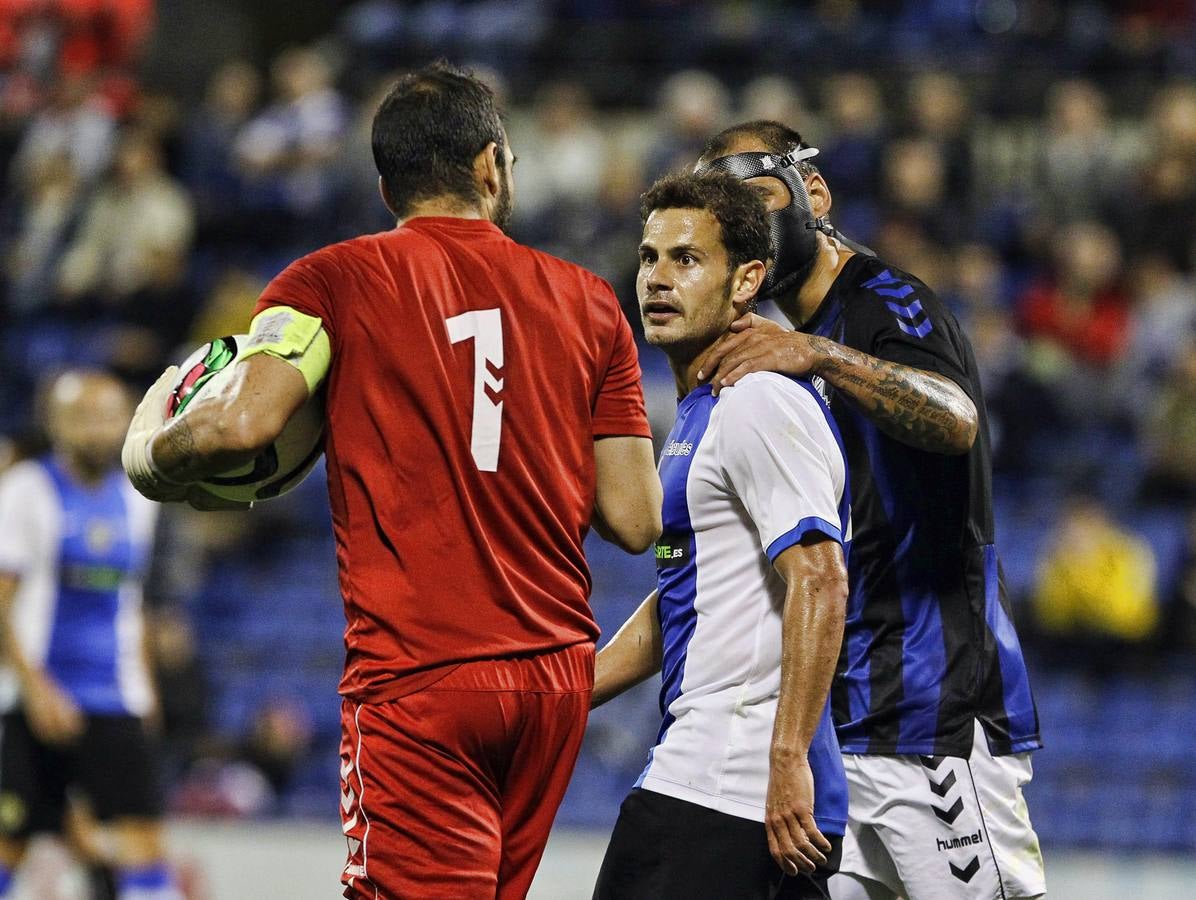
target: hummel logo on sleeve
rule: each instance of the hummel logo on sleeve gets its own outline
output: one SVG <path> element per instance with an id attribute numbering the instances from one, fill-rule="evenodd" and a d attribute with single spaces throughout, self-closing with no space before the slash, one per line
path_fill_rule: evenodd
<path id="1" fill-rule="evenodd" d="M 882 297 L 893 298 L 885 301 L 885 305 L 895 314 L 898 326 L 903 332 L 919 339 L 923 338 L 933 330 L 933 324 L 926 314 L 918 298 L 907 299 L 915 292 L 914 287 L 893 276 L 890 270 L 886 269 L 880 274 L 861 285 Z"/>

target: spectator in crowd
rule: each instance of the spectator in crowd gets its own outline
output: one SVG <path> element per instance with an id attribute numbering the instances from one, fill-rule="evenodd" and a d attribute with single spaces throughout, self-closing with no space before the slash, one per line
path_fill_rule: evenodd
<path id="1" fill-rule="evenodd" d="M 938 142 L 921 138 L 906 138 L 887 143 L 882 156 L 882 199 L 885 218 L 898 220 L 904 228 L 912 227 L 941 245 L 958 241 L 965 233 L 965 209 L 960 205 L 947 202 L 947 165 Z"/>
<path id="2" fill-rule="evenodd" d="M 210 698 L 207 675 L 199 659 L 194 629 L 188 616 L 179 607 L 165 607 L 152 612 L 147 619 L 150 662 L 157 685 L 163 762 L 171 782 L 183 773 L 195 759 L 210 749 L 211 740 L 208 734 Z"/>
<path id="3" fill-rule="evenodd" d="M 1137 255 L 1127 278 L 1133 298 L 1131 335 L 1119 376 L 1124 385 L 1123 391 L 1133 409 L 1133 417 L 1137 419 L 1144 410 L 1140 401 L 1141 391 L 1157 389 L 1182 354 L 1196 331 L 1196 284 L 1179 270 L 1167 254 L 1157 249 Z"/>
<path id="4" fill-rule="evenodd" d="M 1139 208 L 1130 220 L 1131 245 L 1137 248 L 1160 249 L 1167 253 L 1173 265 L 1190 272 L 1196 265 L 1196 249 L 1193 244 L 1193 236 L 1196 232 L 1196 154 L 1188 156 L 1170 152 L 1151 160 L 1146 166 L 1142 175 L 1141 195 L 1135 199 L 1134 205 Z"/>
<path id="5" fill-rule="evenodd" d="M 972 166 L 969 136 L 973 120 L 971 100 L 960 78 L 954 74 L 944 71 L 932 71 L 917 75 L 910 80 L 906 95 L 906 105 L 909 122 L 909 135 L 934 143 L 943 167 L 944 196 L 951 198 L 951 207 L 967 206 L 972 184 Z"/>
<path id="6" fill-rule="evenodd" d="M 1179 574 L 1173 596 L 1168 604 L 1161 630 L 1163 648 L 1188 654 L 1196 651 L 1196 509 L 1189 514 L 1186 528 L 1185 543 Z"/>
<path id="7" fill-rule="evenodd" d="M 1041 381 L 1035 374 L 1027 341 L 1017 333 L 1017 324 L 1013 315 L 1009 272 L 996 252 L 985 244 L 969 243 L 959 246 L 952 255 L 949 268 L 950 280 L 944 298 L 971 337 L 985 395 L 993 445 L 993 472 L 1022 479 L 1041 473 L 1050 460 L 1046 453 L 1062 424 L 1062 411 L 1048 383 Z M 1018 480 L 1010 485 L 1007 481 L 1002 489 L 1017 488 Z M 1025 415 L 1027 409 L 1034 409 L 1034 415 Z"/>
<path id="8" fill-rule="evenodd" d="M 188 335 L 188 343 L 197 346 L 219 335 L 237 334 L 243 329 L 246 318 L 250 314 L 266 282 L 241 268 L 231 267 L 216 275 L 210 291 L 199 307 Z"/>
<path id="9" fill-rule="evenodd" d="M 951 259 L 947 251 L 922 229 L 918 222 L 895 213 L 882 219 L 875 233 L 868 237 L 868 243 L 877 253 L 905 270 L 917 270 L 921 281 L 936 290 L 951 283 Z"/>
<path id="10" fill-rule="evenodd" d="M 193 764 L 178 778 L 179 787 L 173 798 L 174 809 L 187 815 L 256 816 L 283 812 L 288 792 L 300 767 L 311 756 L 314 732 L 310 714 L 302 702 L 295 698 L 277 697 L 258 702 L 244 735 L 223 741 L 208 737 L 191 748 L 194 752 Z"/>
<path id="11" fill-rule="evenodd" d="M 1196 87 L 1188 84 L 1170 86 L 1159 93 L 1151 109 L 1147 128 L 1154 149 L 1139 172 L 1140 186 L 1130 194 L 1130 214 L 1123 229 L 1130 244 L 1136 250 L 1162 251 L 1167 254 L 1174 266 L 1189 273 L 1196 265 L 1196 251 L 1192 238 L 1196 231 Z"/>
<path id="12" fill-rule="evenodd" d="M 954 250 L 950 264 L 950 279 L 944 292 L 946 300 L 958 318 L 966 325 L 973 316 L 987 309 L 995 307 L 1007 311 L 1012 305 L 1011 289 L 1008 273 L 996 251 L 988 245 L 981 243 L 963 243 Z"/>
<path id="13" fill-rule="evenodd" d="M 967 321 L 967 330 L 971 338 L 985 394 L 992 440 L 994 473 L 1026 477 L 1042 474 L 1050 460 L 1046 450 L 1062 423 L 1062 414 L 1050 389 L 1034 377 L 1029 365 L 1026 341 L 1017 334 L 1014 321 L 1008 310 L 995 306 L 974 309 Z"/>
<path id="14" fill-rule="evenodd" d="M 108 362 L 126 374 L 137 375 L 153 371 L 165 352 L 181 339 L 195 309 L 184 280 L 194 231 L 194 209 L 189 194 L 165 171 L 161 148 L 147 132 L 129 131 L 122 136 L 110 174 L 101 184 L 84 211 L 78 231 L 64 254 L 58 273 L 58 289 L 65 304 L 74 307 L 77 314 L 99 320 L 113 330 L 106 336 L 110 346 Z"/>
<path id="15" fill-rule="evenodd" d="M 46 105 L 34 114 L 19 146 L 13 166 L 17 186 L 28 184 L 42 160 L 60 154 L 68 154 L 74 172 L 87 184 L 99 178 L 107 166 L 115 145 L 116 125 L 111 109 L 94 90 L 95 82 L 90 76 L 78 74 L 64 77 L 55 82 Z"/>
<path id="16" fill-rule="evenodd" d="M 8 309 L 16 315 L 34 314 L 50 305 L 54 299 L 57 268 L 70 230 L 77 220 L 82 202 L 81 185 L 69 153 L 61 150 L 38 157 L 27 165 L 23 183 L 19 190 L 21 210 L 16 234 L 7 252 L 9 283 Z"/>
<path id="17" fill-rule="evenodd" d="M 1116 237 L 1107 227 L 1089 220 L 1066 227 L 1058 237 L 1052 272 L 1030 286 L 1019 300 L 1019 313 L 1023 329 L 1029 337 L 1056 350 L 1061 356 L 1061 365 L 1086 364 L 1102 371 L 1121 358 L 1128 341 L 1130 324 L 1128 302 L 1121 286 L 1121 250 Z"/>
<path id="18" fill-rule="evenodd" d="M 1142 498 L 1149 502 L 1196 505 L 1196 339 L 1189 337 L 1186 347 L 1178 358 L 1159 393 L 1152 398 L 1144 435 L 1146 444 L 1145 451 L 1148 469 L 1141 490 Z"/>
<path id="19" fill-rule="evenodd" d="M 1153 636 L 1159 617 L 1156 592 L 1156 566 L 1152 549 L 1141 540 L 1117 525 L 1099 499 L 1083 493 L 1070 496 L 1061 516 L 1055 541 L 1048 547 L 1039 565 L 1032 598 L 1033 617 L 1047 649 L 1061 661 L 1088 659 L 1099 668 L 1106 668 L 1111 652 L 1118 654 L 1142 645 Z"/>
<path id="20" fill-rule="evenodd" d="M 608 153 L 605 137 L 595 120 L 588 93 L 581 85 L 574 82 L 549 82 L 536 92 L 527 129 L 513 136 L 520 147 L 521 172 L 520 189 L 520 218 L 542 217 L 552 223 L 561 205 L 585 207 L 593 203 L 600 190 Z"/>
<path id="21" fill-rule="evenodd" d="M 374 113 L 397 78 L 395 74 L 389 74 L 370 83 L 363 100 L 355 110 L 347 133 L 344 151 L 339 160 L 345 184 L 337 219 L 338 229 L 345 238 L 360 233 L 388 230 L 392 226 L 387 212 L 376 203 L 377 191 L 377 175 L 371 151 L 371 134 Z"/>
<path id="22" fill-rule="evenodd" d="M 275 101 L 243 127 L 233 149 L 250 193 L 246 200 L 255 213 L 276 213 L 282 239 L 315 246 L 324 234 L 311 234 L 311 226 L 330 213 L 343 181 L 336 163 L 349 125 L 349 110 L 345 100 L 335 88 L 333 68 L 317 50 L 299 47 L 284 51 L 270 66 Z"/>
<path id="23" fill-rule="evenodd" d="M 206 240 L 235 244 L 248 236 L 240 213 L 241 177 L 234 158 L 233 147 L 237 136 L 255 110 L 261 90 L 261 80 L 256 70 L 244 60 L 232 60 L 219 67 L 208 84 L 204 102 L 185 125 L 182 141 L 182 178 L 196 205 L 201 236 Z"/>
<path id="24" fill-rule="evenodd" d="M 662 174 L 688 168 L 701 149 L 708 135 L 722 127 L 729 118 L 731 102 L 728 90 L 714 75 L 698 70 L 686 70 L 672 76 L 665 81 L 660 91 L 657 118 L 657 136 L 647 154 L 644 174 L 651 179 Z"/>
<path id="25" fill-rule="evenodd" d="M 312 743 L 312 726 L 310 714 L 302 703 L 294 699 L 276 698 L 263 703 L 256 712 L 248 735 L 240 753 L 241 758 L 250 763 L 264 775 L 277 797 L 283 796 L 290 784 L 297 768 L 307 756 Z"/>
<path id="26" fill-rule="evenodd" d="M 745 121 L 755 121 L 764 120 L 803 123 L 803 131 L 811 136 L 812 140 L 816 145 L 825 128 L 818 116 L 808 109 L 805 98 L 790 78 L 780 75 L 765 75 L 752 80 L 743 88 L 738 119 Z"/>
<path id="27" fill-rule="evenodd" d="M 1173 155 L 1188 157 L 1196 156 L 1196 86 L 1189 81 L 1180 81 L 1167 86 L 1158 92 L 1150 110 L 1149 123 L 1152 130 L 1157 154 L 1162 156 Z"/>
<path id="28" fill-rule="evenodd" d="M 590 204 L 564 203 L 550 215 L 542 215 L 538 224 L 528 226 L 536 236 L 528 235 L 527 240 L 586 267 L 610 282 L 623 302 L 624 312 L 633 311 L 636 252 L 637 245 L 635 227 L 638 221 L 637 207 L 643 184 L 641 160 L 627 151 L 612 151 L 602 163 L 601 180 L 597 195 Z M 523 234 L 522 228 L 515 228 L 516 233 Z M 554 230 L 546 230 L 549 224 L 555 226 Z"/>
<path id="29" fill-rule="evenodd" d="M 66 252 L 59 271 L 58 288 L 68 299 L 95 298 L 104 306 L 118 311 L 140 292 L 164 293 L 177 286 L 183 274 L 194 231 L 194 208 L 188 193 L 165 171 L 161 149 L 148 134 L 134 131 L 123 134 L 111 171 L 86 209 L 80 231 Z"/>
<path id="30" fill-rule="evenodd" d="M 859 234 L 862 229 L 850 220 L 863 214 L 867 204 L 879 194 L 882 150 L 886 137 L 884 107 L 879 87 L 875 79 L 860 72 L 830 74 L 823 83 L 822 106 L 827 115 L 828 136 L 822 143 L 818 164 L 830 183 L 840 185 L 835 204 L 836 221 L 848 234 Z M 858 208 L 860 212 L 849 212 L 847 207 Z"/>
<path id="31" fill-rule="evenodd" d="M 1072 79 L 1053 86 L 1048 97 L 1046 114 L 1048 134 L 1044 148 L 1043 171 L 1045 198 L 1054 221 L 1063 223 L 1099 217 L 1111 211 L 1117 192 L 1123 185 L 1124 170 L 1115 154 L 1105 96 L 1098 87 L 1089 81 Z"/>

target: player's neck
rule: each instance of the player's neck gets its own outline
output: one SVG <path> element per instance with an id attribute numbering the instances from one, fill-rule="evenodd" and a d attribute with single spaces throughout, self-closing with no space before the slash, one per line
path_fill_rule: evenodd
<path id="1" fill-rule="evenodd" d="M 87 488 L 92 488 L 103 482 L 111 469 L 107 467 L 97 468 L 86 461 L 64 452 L 60 452 L 56 455 L 60 463 L 73 480 Z"/>
<path id="2" fill-rule="evenodd" d="M 472 205 L 457 198 L 447 197 L 438 197 L 414 203 L 410 206 L 408 215 L 397 221 L 397 225 L 401 226 L 407 221 L 419 217 L 458 218 L 479 220 L 487 218 L 477 205 Z"/>
<path id="3" fill-rule="evenodd" d="M 670 367 L 674 375 L 678 399 L 684 398 L 700 384 L 696 374 L 701 370 L 703 360 L 711 348 L 707 347 L 695 357 L 691 359 L 683 359 L 669 358 Z"/>
<path id="4" fill-rule="evenodd" d="M 820 306 L 847 262 L 855 254 L 842 244 L 820 233 L 818 237 L 819 247 L 811 273 L 794 296 L 787 302 L 777 304 L 779 308 L 795 327 L 799 328 L 811 319 Z"/>

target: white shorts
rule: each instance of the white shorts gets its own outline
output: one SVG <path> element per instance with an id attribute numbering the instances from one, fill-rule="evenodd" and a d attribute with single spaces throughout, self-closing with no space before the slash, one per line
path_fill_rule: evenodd
<path id="1" fill-rule="evenodd" d="M 1033 777 L 1029 753 L 992 757 L 981 724 L 976 723 L 972 758 L 843 754 L 849 789 L 849 822 L 844 841 L 840 874 L 829 879 L 833 900 L 1021 900 L 1045 895 L 1044 863 L 1021 789 Z"/>

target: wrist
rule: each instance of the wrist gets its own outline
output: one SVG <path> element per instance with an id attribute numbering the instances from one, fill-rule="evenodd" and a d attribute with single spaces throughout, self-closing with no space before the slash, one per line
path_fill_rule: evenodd
<path id="1" fill-rule="evenodd" d="M 778 744 L 773 744 L 770 749 L 770 761 L 773 765 L 780 764 L 787 764 L 808 765 L 808 751 L 797 746 Z"/>
<path id="2" fill-rule="evenodd" d="M 36 690 L 42 686 L 46 680 L 42 672 L 38 669 L 27 664 L 13 666 L 15 671 L 18 684 L 23 692 L 28 693 Z"/>
<path id="3" fill-rule="evenodd" d="M 819 336 L 813 335 L 808 337 L 808 346 L 812 354 L 812 364 L 810 370 L 811 374 L 825 377 L 832 367 L 833 359 L 831 351 L 831 342 Z"/>
<path id="4" fill-rule="evenodd" d="M 159 484 L 169 487 L 183 487 L 186 483 L 171 477 L 163 471 L 161 467 L 155 459 L 153 451 L 154 441 L 162 431 L 156 430 L 145 443 L 145 459 L 146 465 L 151 475 Z"/>

